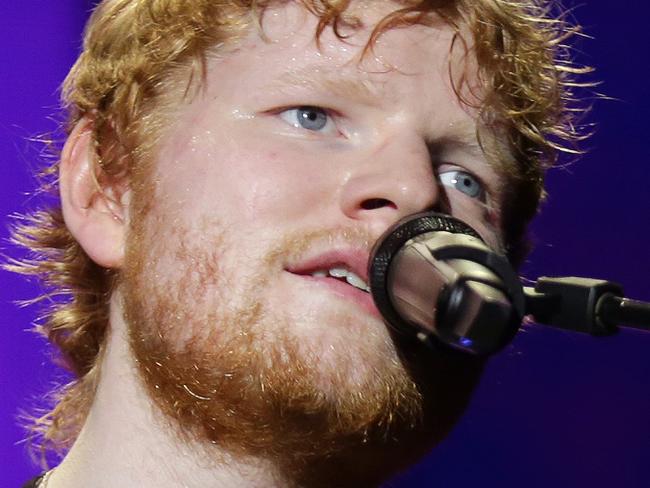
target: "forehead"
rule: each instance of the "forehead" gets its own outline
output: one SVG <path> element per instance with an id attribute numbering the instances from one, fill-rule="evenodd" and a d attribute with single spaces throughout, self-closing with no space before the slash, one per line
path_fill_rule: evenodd
<path id="1" fill-rule="evenodd" d="M 369 44 L 370 37 L 377 26 L 391 15 L 398 11 L 398 5 L 391 1 L 378 0 L 374 2 L 351 2 L 351 6 L 346 10 L 342 21 L 337 24 L 335 33 L 333 28 L 326 28 L 321 31 L 316 42 L 316 29 L 318 18 L 296 2 L 274 7 L 265 12 L 260 21 L 261 33 L 269 44 L 281 44 L 290 48 L 319 47 L 316 58 L 335 61 L 347 59 L 351 62 L 359 62 L 364 48 Z M 422 17 L 421 22 L 409 26 L 402 22 L 397 26 L 382 29 L 384 34 L 373 39 L 371 53 L 363 59 L 365 67 L 370 71 L 385 71 L 390 66 L 410 72 L 419 71 L 422 67 L 422 59 L 416 59 L 422 52 L 412 56 L 407 55 L 417 45 L 437 51 L 440 46 L 447 52 L 455 31 L 432 11 Z M 260 31 L 250 33 L 249 40 L 255 41 Z"/>
<path id="2" fill-rule="evenodd" d="M 211 81 L 214 88 L 224 93 L 242 88 L 242 79 L 246 80 L 248 94 L 252 100 L 263 96 L 268 91 L 287 91 L 316 88 L 369 104 L 378 103 L 388 106 L 417 98 L 417 105 L 410 108 L 427 110 L 435 104 L 440 112 L 446 112 L 448 124 L 461 126 L 459 132 L 473 132 L 475 110 L 459 100 L 459 91 L 453 80 L 464 79 L 466 83 L 476 79 L 474 61 L 464 43 L 458 42 L 457 31 L 433 13 L 428 14 L 425 25 L 400 26 L 389 28 L 370 42 L 373 30 L 385 17 L 395 11 L 398 5 L 391 1 L 352 2 L 351 13 L 359 21 L 353 26 L 341 26 L 338 36 L 329 26 L 317 37 L 318 18 L 295 2 L 273 7 L 265 11 L 260 23 L 260 30 L 253 29 L 231 50 L 215 56 L 211 61 L 208 72 L 214 71 Z M 464 90 L 461 86 L 463 100 L 473 100 L 469 95 L 477 90 Z"/>

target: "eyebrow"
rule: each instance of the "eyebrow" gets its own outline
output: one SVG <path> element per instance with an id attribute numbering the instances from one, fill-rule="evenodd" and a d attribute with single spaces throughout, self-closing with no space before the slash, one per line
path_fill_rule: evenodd
<path id="1" fill-rule="evenodd" d="M 328 94 L 343 98 L 352 98 L 367 105 L 378 105 L 380 101 L 386 98 L 387 94 L 382 84 L 357 77 L 344 76 L 340 71 L 335 71 L 320 67 L 316 68 L 301 68 L 284 73 L 270 83 L 270 87 L 282 90 L 287 88 L 306 87 L 319 89 Z"/>
<path id="2" fill-rule="evenodd" d="M 428 142 L 429 146 L 441 148 L 445 147 L 467 151 L 476 156 L 484 156 L 483 148 L 479 142 L 478 138 L 477 127 L 472 124 L 464 123 L 460 123 L 458 127 L 451 127 L 449 131 Z"/>

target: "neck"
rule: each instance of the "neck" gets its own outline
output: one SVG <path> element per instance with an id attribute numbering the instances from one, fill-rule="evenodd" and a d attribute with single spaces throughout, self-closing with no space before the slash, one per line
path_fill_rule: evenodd
<path id="1" fill-rule="evenodd" d="M 95 488 L 124 487 L 190 488 L 199 487 L 266 487 L 287 486 L 287 481 L 280 478 L 269 463 L 258 459 L 237 459 L 215 446 L 206 447 L 180 438 L 152 403 L 140 381 L 130 350 L 122 313 L 117 300 L 113 300 L 110 331 L 96 394 L 91 409 L 78 438 L 62 462 L 53 472 L 47 488 L 78 488 L 91 486 Z"/>

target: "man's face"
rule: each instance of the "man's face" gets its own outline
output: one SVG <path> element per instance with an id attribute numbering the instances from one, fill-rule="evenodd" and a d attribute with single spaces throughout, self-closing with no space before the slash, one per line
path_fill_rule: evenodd
<path id="1" fill-rule="evenodd" d="M 254 404 L 279 416 L 276 403 L 308 409 L 324 408 L 349 429 L 372 430 L 373 422 L 417 424 L 424 408 L 423 391 L 407 363 L 432 358 L 404 358 L 364 288 L 369 250 L 378 237 L 399 218 L 434 206 L 464 218 L 493 243 L 497 243 L 495 202 L 499 179 L 477 148 L 475 114 L 459 102 L 450 82 L 450 61 L 457 75 L 462 52 L 450 57 L 451 28 L 414 26 L 387 31 L 362 60 L 361 54 L 375 23 L 389 11 L 379 2 L 359 13 L 366 26 L 342 42 L 327 28 L 318 47 L 314 38 L 317 19 L 297 5 L 267 11 L 263 23 L 266 40 L 252 31 L 235 51 L 209 59 L 206 83 L 195 98 L 181 106 L 158 151 L 153 170 L 149 210 L 131 235 L 124 294 L 136 355 L 153 392 L 172 415 L 197 417 L 207 434 L 225 440 L 223 419 L 217 427 L 207 425 L 219 415 L 234 415 L 234 424 L 245 424 Z M 457 404 L 463 405 L 476 374 L 450 389 L 434 392 L 442 397 L 458 395 Z M 437 375 L 454 374 L 435 362 L 438 371 L 427 371 L 427 381 L 438 385 Z M 209 407 L 230 393 L 237 397 L 218 407 Z"/>

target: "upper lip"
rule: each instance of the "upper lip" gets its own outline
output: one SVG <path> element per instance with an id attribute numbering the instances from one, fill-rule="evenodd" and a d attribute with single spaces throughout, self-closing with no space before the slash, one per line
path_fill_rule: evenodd
<path id="1" fill-rule="evenodd" d="M 297 263 L 288 265 L 285 269 L 294 274 L 307 275 L 320 270 L 326 271 L 332 268 L 344 268 L 354 273 L 367 283 L 368 281 L 368 268 L 369 252 L 363 249 L 345 248 L 329 250 L 319 254 L 299 260 Z"/>

